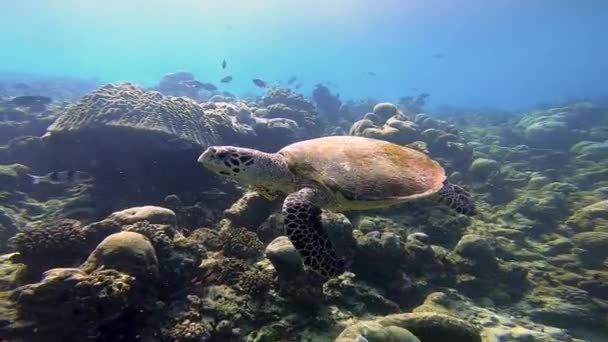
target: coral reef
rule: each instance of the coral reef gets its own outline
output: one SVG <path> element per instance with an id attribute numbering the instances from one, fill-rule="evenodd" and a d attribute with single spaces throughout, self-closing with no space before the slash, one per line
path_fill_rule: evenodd
<path id="1" fill-rule="evenodd" d="M 327 122 L 335 122 L 341 119 L 339 114 L 342 103 L 337 94 L 336 95 L 332 94 L 330 90 L 325 86 L 321 84 L 317 84 L 314 89 L 312 93 L 312 97 L 319 112 L 320 116 L 324 118 Z"/>
<path id="2" fill-rule="evenodd" d="M 39 282 L 24 285 L 14 290 L 11 295 L 17 309 L 19 321 L 31 322 L 30 329 L 11 331 L 32 340 L 44 340 L 50 336 L 62 339 L 77 340 L 102 334 L 112 335 L 114 328 L 112 324 L 121 320 L 131 320 L 138 316 L 152 301 L 154 297 L 153 285 L 158 276 L 158 261 L 153 247 L 144 236 L 131 232 L 120 232 L 109 236 L 101 242 L 79 268 L 54 268 L 44 272 L 43 277 Z M 63 326 L 66 321 L 72 322 L 69 326 Z"/>
<path id="3" fill-rule="evenodd" d="M 219 238 L 222 240 L 223 252 L 226 256 L 236 257 L 243 259 L 255 258 L 263 253 L 263 245 L 255 233 L 243 228 L 226 228 L 220 232 Z"/>
<path id="4" fill-rule="evenodd" d="M 576 143 L 593 134 L 593 129 L 598 124 L 605 123 L 605 114 L 604 109 L 596 107 L 589 103 L 576 103 L 564 107 L 554 108 L 531 113 L 525 116 L 518 122 L 516 127 L 520 129 L 522 137 L 526 143 L 532 146 L 543 147 L 547 147 L 553 149 L 564 148 L 568 148 Z"/>
<path id="5" fill-rule="evenodd" d="M 393 103 L 379 103 L 374 106 L 372 113 L 368 113 L 360 120 L 355 122 L 350 129 L 349 135 L 362 136 L 389 141 L 398 144 L 409 145 L 414 148 L 420 149 L 421 143 L 428 147 L 429 153 L 450 168 L 459 171 L 463 171 L 468 169 L 472 161 L 472 149 L 464 143 L 463 139 L 458 134 L 454 126 L 442 121 L 433 119 L 426 114 L 418 113 L 411 122 Z"/>
<path id="6" fill-rule="evenodd" d="M 134 295 L 132 286 L 135 281 L 133 277 L 110 269 L 98 271 L 88 274 L 76 268 L 55 268 L 45 272 L 44 277 L 39 283 L 25 285 L 16 289 L 12 295 L 18 309 L 19 319 L 32 322 L 36 325 L 30 327 L 29 331 L 20 333 L 28 335 L 28 340 L 38 340 L 43 341 L 50 336 L 59 339 L 76 339 L 100 335 L 100 330 L 125 314 L 131 303 L 130 297 Z"/>
<path id="7" fill-rule="evenodd" d="M 86 273 L 91 273 L 96 270 L 107 269 L 112 269 L 133 276 L 139 282 L 153 284 L 158 278 L 158 271 L 159 265 L 155 250 L 147 238 L 138 233 L 127 231 L 123 231 L 109 236 L 100 243 L 79 268 Z"/>
<path id="8" fill-rule="evenodd" d="M 206 251 L 203 245 L 194 239 L 187 238 L 177 232 L 172 226 L 159 224 L 152 224 L 147 221 L 143 221 L 123 227 L 124 231 L 135 232 L 141 234 L 149 239 L 155 249 L 159 262 L 159 278 L 162 280 L 159 285 L 162 289 L 161 293 L 170 293 L 184 287 L 184 285 L 189 283 L 198 273 L 198 267 L 203 259 L 206 255 Z"/>
<path id="9" fill-rule="evenodd" d="M 18 254 L 13 258 L 15 262 L 19 262 L 27 265 L 28 273 L 34 278 L 41 272 L 54 267 L 64 266 L 73 266 L 81 263 L 87 254 L 87 245 L 86 236 L 82 225 L 77 220 L 64 220 L 47 222 L 36 226 L 31 229 L 16 234 L 12 239 L 11 243 L 14 249 Z"/>
<path id="10" fill-rule="evenodd" d="M 195 78 L 187 72 L 165 75 L 156 89 L 174 98 L 130 84 L 106 85 L 71 103 L 55 103 L 42 108 L 0 108 L 0 252 L 10 254 L 0 255 L 0 335 L 2 339 L 36 341 L 56 340 L 237 341 L 557 341 L 605 340 L 608 335 L 608 162 L 608 110 L 593 103 L 571 103 L 518 114 L 444 108 L 444 113 L 422 111 L 427 94 L 403 98 L 394 104 L 367 99 L 344 102 L 326 86 L 316 86 L 311 99 L 286 88 L 269 88 L 263 97 L 242 99 L 226 94 L 211 95 L 183 85 Z M 339 255 L 346 258 L 349 270 L 336 278 L 323 278 L 305 268 L 297 251 L 285 235 L 280 207 L 283 195 L 270 200 L 262 194 L 224 183 L 196 165 L 196 157 L 208 144 L 234 144 L 273 152 L 287 144 L 313 136 L 347 134 L 387 139 L 426 152 L 443 165 L 450 181 L 471 189 L 479 211 L 475 217 L 458 215 L 430 200 L 362 212 L 322 212 L 322 223 Z M 63 169 L 81 169 L 94 176 L 90 184 L 46 181 L 43 175 Z M 53 119 L 46 136 L 39 138 Z"/>
<path id="11" fill-rule="evenodd" d="M 227 117 L 207 113 L 192 101 L 185 98 L 164 97 L 159 93 L 151 91 L 146 91 L 130 83 L 106 85 L 82 98 L 80 102 L 62 113 L 48 129 L 47 136 L 49 140 L 60 139 L 62 135 L 66 136 L 80 133 L 85 135 L 97 132 L 102 136 L 105 130 L 131 130 L 133 135 L 137 132 L 147 132 L 149 139 L 156 137 L 161 139 L 160 143 L 175 146 L 175 149 L 207 146 L 220 142 L 222 138 L 222 130 L 231 127 L 230 122 Z"/>
<path id="12" fill-rule="evenodd" d="M 287 88 L 280 88 L 277 87 L 268 89 L 261 99 L 261 103 L 266 107 L 265 110 L 253 112 L 255 116 L 263 118 L 282 118 L 294 120 L 300 127 L 307 130 L 306 134 L 311 134 L 313 129 L 319 125 L 318 115 L 313 104 L 303 96 Z"/>

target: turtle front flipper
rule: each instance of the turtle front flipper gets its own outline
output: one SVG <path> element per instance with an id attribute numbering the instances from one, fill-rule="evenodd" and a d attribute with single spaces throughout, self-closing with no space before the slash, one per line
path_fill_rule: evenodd
<path id="1" fill-rule="evenodd" d="M 346 267 L 345 261 L 338 257 L 332 243 L 329 238 L 328 234 L 323 230 L 321 219 L 321 209 L 318 205 L 323 202 L 323 198 L 322 191 L 313 187 L 306 187 L 287 196 L 284 202 L 282 210 L 284 221 L 286 234 L 302 258 L 304 265 L 321 275 L 325 277 L 331 277 L 336 276 L 344 272 Z"/>
<path id="2" fill-rule="evenodd" d="M 470 216 L 475 215 L 476 211 L 475 204 L 470 194 L 460 186 L 451 183 L 446 181 L 443 186 L 436 194 L 438 201 L 442 202 L 459 213 Z"/>

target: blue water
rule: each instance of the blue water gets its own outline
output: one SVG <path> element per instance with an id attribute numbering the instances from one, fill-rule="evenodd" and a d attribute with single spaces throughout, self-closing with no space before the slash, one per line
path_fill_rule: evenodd
<path id="1" fill-rule="evenodd" d="M 237 94 L 263 92 L 251 83 L 251 78 L 261 78 L 271 83 L 283 81 L 294 75 L 303 81 L 303 93 L 309 93 L 315 83 L 329 81 L 344 99 L 372 96 L 380 100 L 393 100 L 401 96 L 424 92 L 431 93 L 430 105 L 446 103 L 458 106 L 493 106 L 511 110 L 542 103 L 582 97 L 607 97 L 605 82 L 608 75 L 608 1 L 602 0 L 448 0 L 242 0 L 238 1 L 182 0 L 167 1 L 153 0 L 1 0 L 0 5 L 0 72 L 22 72 L 60 76 L 98 77 L 105 81 L 131 80 L 146 85 L 154 85 L 164 73 L 180 70 L 192 71 L 200 80 L 218 83 L 225 74 L 234 76 L 234 82 L 221 88 Z M 227 59 L 228 67 L 224 72 L 220 66 L 222 59 Z"/>

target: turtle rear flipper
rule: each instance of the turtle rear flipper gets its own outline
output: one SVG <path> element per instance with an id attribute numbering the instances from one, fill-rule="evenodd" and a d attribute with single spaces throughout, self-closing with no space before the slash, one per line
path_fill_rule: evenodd
<path id="1" fill-rule="evenodd" d="M 284 221 L 286 234 L 302 258 L 304 265 L 311 269 L 315 272 L 325 277 L 334 277 L 344 272 L 346 267 L 346 263 L 342 258 L 338 257 L 328 235 L 322 228 L 321 215 L 321 208 L 314 203 L 319 200 L 320 190 L 310 187 L 306 187 L 287 196 L 284 202 L 282 210 Z"/>
<path id="2" fill-rule="evenodd" d="M 436 194 L 437 200 L 445 204 L 459 213 L 470 216 L 475 215 L 476 211 L 475 204 L 470 194 L 460 186 L 451 183 L 446 181 L 443 186 Z"/>

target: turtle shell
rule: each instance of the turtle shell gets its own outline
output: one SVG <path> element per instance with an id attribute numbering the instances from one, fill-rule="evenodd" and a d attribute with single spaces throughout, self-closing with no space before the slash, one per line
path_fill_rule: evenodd
<path id="1" fill-rule="evenodd" d="M 292 172 L 300 178 L 313 180 L 323 185 L 335 193 L 339 193 L 346 199 L 352 201 L 411 200 L 430 195 L 440 190 L 446 178 L 444 169 L 436 162 L 423 153 L 413 149 L 381 140 L 352 136 L 330 136 L 295 143 L 285 147 L 278 152 L 285 157 Z"/>

